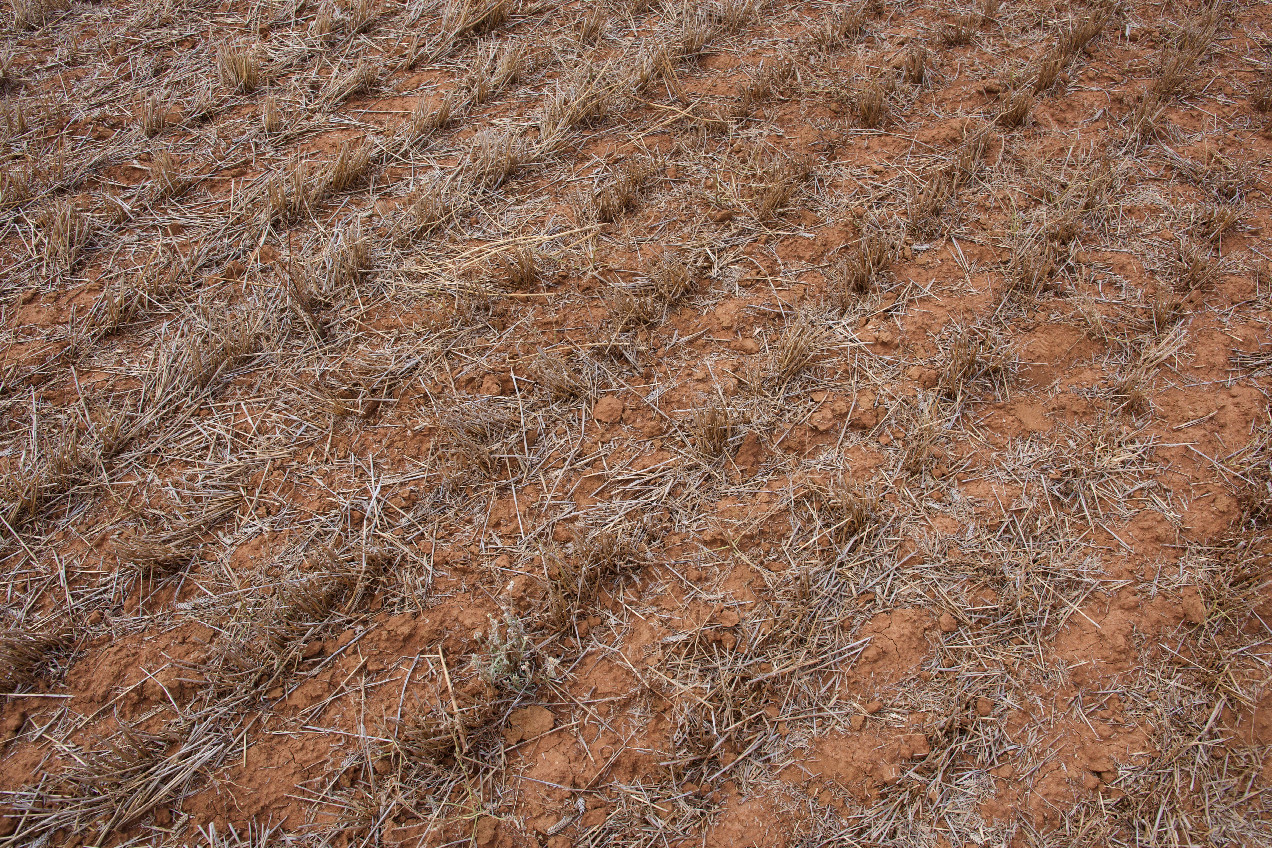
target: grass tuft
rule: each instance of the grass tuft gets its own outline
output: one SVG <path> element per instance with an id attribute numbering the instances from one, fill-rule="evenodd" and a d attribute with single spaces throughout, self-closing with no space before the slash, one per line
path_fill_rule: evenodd
<path id="1" fill-rule="evenodd" d="M 228 45 L 220 48 L 217 54 L 217 70 L 222 84 L 233 91 L 240 93 L 251 93 L 261 86 L 264 80 L 264 72 L 259 51 L 255 48 L 236 45 Z"/>
<path id="2" fill-rule="evenodd" d="M 781 212 L 789 207 L 801 187 L 812 176 L 812 162 L 804 158 L 784 159 L 769 168 L 762 183 L 762 187 L 755 199 L 755 214 L 758 221 L 766 223 L 775 220 Z"/>

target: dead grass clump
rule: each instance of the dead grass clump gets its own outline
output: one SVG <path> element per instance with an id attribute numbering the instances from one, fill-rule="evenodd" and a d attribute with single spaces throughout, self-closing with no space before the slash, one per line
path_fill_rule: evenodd
<path id="1" fill-rule="evenodd" d="M 461 85 L 469 104 L 475 106 L 482 105 L 519 79 L 524 73 L 530 53 L 523 42 L 516 41 L 497 49 L 483 45 L 473 66 Z"/>
<path id="2" fill-rule="evenodd" d="M 915 179 L 909 183 L 906 201 L 907 215 L 906 223 L 909 230 L 919 240 L 931 238 L 943 231 L 946 225 L 945 211 L 956 195 L 955 183 L 950 172 L 943 170 L 931 174 L 926 178 Z"/>
<path id="3" fill-rule="evenodd" d="M 1164 132 L 1163 120 L 1165 109 L 1160 98 L 1148 91 L 1138 102 L 1128 115 L 1124 124 L 1127 142 L 1131 148 L 1140 148 L 1159 138 Z"/>
<path id="4" fill-rule="evenodd" d="M 451 125 L 459 111 L 455 97 L 448 93 L 439 100 L 436 106 L 432 106 L 422 98 L 417 101 L 409 117 L 402 123 L 399 136 L 407 148 L 415 146 Z"/>
<path id="5" fill-rule="evenodd" d="M 20 30 L 31 30 L 41 27 L 59 13 L 68 10 L 71 6 L 69 0 L 11 0 L 15 27 Z"/>
<path id="6" fill-rule="evenodd" d="M 596 219 L 603 223 L 612 223 L 624 215 L 634 211 L 652 184 L 659 170 L 653 162 L 640 158 L 627 161 L 613 174 L 608 183 L 596 190 L 592 196 Z"/>
<path id="7" fill-rule="evenodd" d="M 789 322 L 769 354 L 761 375 L 761 385 L 770 390 L 780 392 L 806 373 L 822 359 L 827 349 L 827 339 L 824 329 L 807 316 L 800 316 Z"/>
<path id="8" fill-rule="evenodd" d="M 222 84 L 231 90 L 241 93 L 251 93 L 261 86 L 264 80 L 263 62 L 260 53 L 256 48 L 237 45 L 228 45 L 220 48 L 217 54 L 217 70 Z"/>
<path id="9" fill-rule="evenodd" d="M 616 522 L 576 531 L 569 551 L 545 558 L 545 566 L 548 588 L 550 625 L 556 629 L 569 628 L 581 612 L 592 607 L 601 591 L 606 585 L 643 566 L 647 559 L 647 528 L 640 522 L 624 518 Z"/>
<path id="10" fill-rule="evenodd" d="M 718 0 L 711 4 L 706 4 L 705 15 L 706 20 L 724 33 L 736 33 L 757 18 L 766 0 Z"/>
<path id="11" fill-rule="evenodd" d="M 1170 262 L 1169 271 L 1173 285 L 1177 290 L 1187 292 L 1209 290 L 1219 278 L 1219 267 L 1208 245 L 1183 240 L 1176 247 Z"/>
<path id="12" fill-rule="evenodd" d="M 708 461 L 715 461 L 726 455 L 739 428 L 739 424 L 736 413 L 717 399 L 699 408 L 693 415 L 688 423 L 686 430 L 691 448 Z"/>
<path id="13" fill-rule="evenodd" d="M 28 159 L 21 159 L 0 170 L 0 208 L 11 210 L 22 205 L 31 199 L 34 193 L 35 176 L 33 163 Z"/>
<path id="14" fill-rule="evenodd" d="M 445 228 L 456 216 L 456 201 L 440 184 L 430 182 L 410 192 L 393 224 L 393 237 L 396 244 L 405 247 L 418 240 L 429 236 Z"/>
<path id="15" fill-rule="evenodd" d="M 312 569 L 308 573 L 287 575 L 279 582 L 273 595 L 258 601 L 244 610 L 241 617 L 225 626 L 207 665 L 206 675 L 214 690 L 236 693 L 239 697 L 254 700 L 268 695 L 269 690 L 286 680 L 304 660 L 304 647 L 334 623 L 350 614 L 373 593 L 380 583 L 384 570 L 392 564 L 392 555 L 377 548 L 343 552 L 320 542 L 308 554 Z"/>
<path id="16" fill-rule="evenodd" d="M 972 14 L 960 14 L 942 25 L 939 35 L 940 42 L 947 47 L 964 47 L 972 44 L 978 24 L 976 16 Z"/>
<path id="17" fill-rule="evenodd" d="M 958 405 L 980 383 L 998 394 L 1005 393 L 1015 361 L 1015 354 L 1009 341 L 995 327 L 955 323 L 940 342 L 941 364 L 938 370 L 937 387 L 942 396 Z"/>
<path id="18" fill-rule="evenodd" d="M 1236 205 L 1229 203 L 1203 204 L 1191 212 L 1189 223 L 1189 230 L 1198 241 L 1217 245 L 1221 242 L 1223 236 L 1234 231 L 1240 223 L 1243 211 Z"/>
<path id="19" fill-rule="evenodd" d="M 870 293 L 895 260 L 899 249 L 899 240 L 892 234 L 877 226 L 868 226 L 849 252 L 834 260 L 826 275 L 828 294 L 831 305 L 841 312 L 847 311 L 858 299 Z"/>
<path id="20" fill-rule="evenodd" d="M 581 357 L 569 359 L 548 350 L 541 350 L 530 366 L 530 373 L 537 384 L 545 390 L 550 400 L 557 402 L 570 402 L 595 399 L 606 386 L 605 373 L 592 359 Z"/>
<path id="21" fill-rule="evenodd" d="M 355 35 L 365 33 L 372 29 L 378 17 L 376 8 L 377 0 L 355 0 L 349 6 L 347 12 L 347 27 L 350 34 Z"/>
<path id="22" fill-rule="evenodd" d="M 174 370 L 165 389 L 159 396 L 168 402 L 183 393 L 187 394 L 206 390 L 245 360 L 259 351 L 263 340 L 262 331 L 266 316 L 260 313 L 249 316 L 236 308 L 211 316 L 202 327 L 193 330 L 178 339 L 173 349 Z M 162 375 L 156 375 L 156 379 L 163 379 Z"/>
<path id="23" fill-rule="evenodd" d="M 1027 121 L 1035 102 L 1035 94 L 1031 91 L 1024 90 L 1011 93 L 1007 98 L 1007 102 L 995 117 L 995 123 L 1006 129 L 1016 129 L 1024 125 Z"/>
<path id="24" fill-rule="evenodd" d="M 607 319 L 614 332 L 619 333 L 644 327 L 656 321 L 662 317 L 664 309 L 651 292 L 644 288 L 633 289 L 622 287 L 614 287 L 605 292 L 604 299 Z"/>
<path id="25" fill-rule="evenodd" d="M 842 2 L 834 5 L 821 23 L 813 32 L 814 43 L 823 50 L 829 51 L 843 48 L 863 36 L 866 30 L 867 18 L 864 2 Z"/>
<path id="26" fill-rule="evenodd" d="M 233 738 L 225 733 L 224 716 L 219 710 L 202 715 L 171 722 L 156 734 L 120 721 L 120 730 L 107 740 L 105 747 L 89 750 L 68 748 L 69 769 L 48 775 L 38 786 L 13 794 L 13 804 L 21 811 L 16 818 L 16 828 L 10 837 L 12 844 L 47 844 L 57 833 L 79 833 L 79 839 L 99 844 L 190 791 L 202 776 L 214 770 L 226 756 Z"/>
<path id="27" fill-rule="evenodd" d="M 1211 153 L 1204 162 L 1198 163 L 1190 160 L 1176 159 L 1176 164 L 1184 176 L 1199 187 L 1207 191 L 1219 203 L 1234 203 L 1243 200 L 1258 184 L 1251 166 L 1247 161 L 1229 159 L 1216 151 Z"/>
<path id="28" fill-rule="evenodd" d="M 1236 454 L 1234 465 L 1240 476 L 1237 487 L 1237 495 L 1246 520 L 1260 526 L 1267 525 L 1272 518 L 1272 415 L 1255 429 L 1252 439 Z"/>
<path id="29" fill-rule="evenodd" d="M 797 78 L 798 71 L 792 59 L 786 56 L 777 56 L 767 63 L 762 63 L 758 69 L 750 74 L 746 80 L 738 85 L 738 106 L 737 117 L 741 118 L 751 113 L 756 107 L 789 93 L 792 85 Z"/>
<path id="30" fill-rule="evenodd" d="M 513 0 L 449 0 L 446 6 L 441 25 L 441 31 L 447 40 L 463 40 L 487 34 L 507 24 L 510 19 L 514 6 Z"/>
<path id="31" fill-rule="evenodd" d="M 277 135 L 282 129 L 284 120 L 282 110 L 276 98 L 269 96 L 264 99 L 261 108 L 261 126 L 266 135 Z"/>
<path id="32" fill-rule="evenodd" d="M 483 130 L 473 137 L 461 166 L 462 171 L 474 187 L 488 191 L 494 191 L 529 162 L 529 152 L 515 133 Z"/>
<path id="33" fill-rule="evenodd" d="M 46 682 L 59 676 L 64 669 L 73 647 L 73 641 L 70 631 L 63 628 L 16 628 L 0 634 L 0 688 L 5 694 L 31 690 Z"/>
<path id="34" fill-rule="evenodd" d="M 503 467 L 511 468 L 516 459 L 515 446 L 510 441 L 510 437 L 522 432 L 523 421 L 516 405 L 501 397 L 480 397 L 459 404 L 439 414 L 439 426 L 443 436 L 443 452 L 458 468 L 493 477 Z"/>
<path id="35" fill-rule="evenodd" d="M 655 298 L 667 308 L 677 305 L 692 289 L 696 280 L 696 272 L 689 259 L 681 250 L 668 249 L 646 270 L 650 288 Z"/>
<path id="36" fill-rule="evenodd" d="M 1213 3 L 1196 19 L 1183 26 L 1162 50 L 1159 56 L 1157 74 L 1147 93 L 1160 101 L 1164 101 L 1186 90 L 1198 61 L 1209 49 L 1217 34 L 1221 4 Z"/>
<path id="37" fill-rule="evenodd" d="M 1057 49 L 1060 54 L 1070 58 L 1085 50 L 1088 46 L 1103 30 L 1115 7 L 1113 3 L 1101 3 L 1090 9 L 1084 15 L 1063 28 L 1057 40 Z"/>
<path id="38" fill-rule="evenodd" d="M 343 193 L 361 185 L 368 175 L 371 167 L 373 150 L 373 144 L 365 139 L 360 141 L 350 141 L 342 144 L 334 160 L 328 164 L 313 198 L 310 202 L 317 203 L 331 195 Z"/>
<path id="39" fill-rule="evenodd" d="M 855 103 L 855 110 L 858 121 L 864 127 L 875 129 L 881 128 L 889 118 L 890 107 L 888 99 L 895 85 L 895 81 L 890 77 L 872 80 L 864 85 L 857 93 Z"/>
<path id="40" fill-rule="evenodd" d="M 345 74 L 333 74 L 327 83 L 323 98 L 326 103 L 333 107 L 340 105 L 352 97 L 369 93 L 379 83 L 379 71 L 376 65 L 363 60 Z"/>
<path id="41" fill-rule="evenodd" d="M 1062 227 L 1049 232 L 1051 222 L 1044 221 L 1013 233 L 1011 240 L 1011 254 L 1007 262 L 1006 275 L 1008 293 L 1012 296 L 1029 300 L 1052 288 L 1054 282 L 1069 265 L 1074 245 L 1066 243 L 1059 237 L 1067 233 Z"/>
<path id="42" fill-rule="evenodd" d="M 657 83 L 675 80 L 678 53 L 673 46 L 659 44 L 643 51 L 635 58 L 635 66 L 631 76 L 631 83 L 637 93 L 645 93 Z"/>
<path id="43" fill-rule="evenodd" d="M 1149 313 L 1148 330 L 1155 337 L 1160 337 L 1172 328 L 1184 315 L 1184 299 L 1169 286 L 1161 285 L 1151 295 L 1149 306 Z"/>
<path id="44" fill-rule="evenodd" d="M 115 551 L 121 565 L 143 577 L 152 580 L 177 572 L 195 560 L 200 554 L 200 539 L 217 525 L 226 520 L 238 510 L 242 502 L 240 492 L 207 497 L 205 502 L 196 506 L 186 515 L 175 509 L 172 514 L 160 516 L 161 526 L 148 528 L 116 544 Z"/>
<path id="45" fill-rule="evenodd" d="M 167 199 L 178 196 L 185 191 L 189 184 L 189 180 L 183 175 L 180 162 L 168 150 L 158 150 L 153 154 L 149 168 L 152 196 L 158 199 Z"/>
<path id="46" fill-rule="evenodd" d="M 47 261 L 63 272 L 72 272 L 90 245 L 94 228 L 92 218 L 77 207 L 72 199 L 64 198 L 54 202 L 39 218 L 39 226 L 43 239 L 44 256 Z"/>
<path id="47" fill-rule="evenodd" d="M 908 230 L 918 239 L 929 239 L 945 231 L 950 223 L 947 211 L 951 203 L 956 200 L 960 191 L 971 181 L 985 156 L 994 130 L 984 125 L 968 132 L 947 162 L 927 175 L 910 181 L 906 201 Z"/>
<path id="48" fill-rule="evenodd" d="M 504 285 L 512 291 L 530 291 L 539 288 L 542 278 L 542 274 L 539 257 L 533 249 L 526 247 L 514 251 L 501 257 L 502 273 Z"/>
<path id="49" fill-rule="evenodd" d="M 727 773 L 730 779 L 746 780 L 761 775 L 760 767 L 783 748 L 786 727 L 809 729 L 809 719 L 826 700 L 828 690 L 845 682 L 842 674 L 865 649 L 866 640 L 853 641 L 843 623 L 852 600 L 851 573 L 858 564 L 837 562 L 837 557 L 803 557 L 780 573 L 764 573 L 769 585 L 758 591 L 758 602 L 743 616 L 712 620 L 663 639 L 659 678 L 667 683 L 659 688 L 672 705 L 670 715 L 673 725 L 665 766 L 677 785 L 712 786 Z"/>
<path id="50" fill-rule="evenodd" d="M 943 411 L 938 397 L 929 395 L 904 404 L 896 415 L 900 427 L 899 438 L 901 449 L 899 468 L 905 474 L 917 476 L 934 471 L 945 455 L 941 447 L 947 427 L 947 418 Z M 951 414 L 957 414 L 956 408 Z"/>
<path id="51" fill-rule="evenodd" d="M 0 515 L 11 528 L 20 529 L 33 520 L 50 500 L 67 491 L 80 481 L 93 456 L 93 446 L 75 426 L 64 425 L 58 432 L 43 438 L 34 456 L 25 466 L 13 469 L 0 478 L 0 506 L 3 510 Z"/>
<path id="52" fill-rule="evenodd" d="M 613 61 L 599 62 L 587 64 L 561 79 L 553 90 L 547 94 L 538 119 L 541 142 L 550 149 L 554 149 L 565 141 L 570 132 L 604 119 L 611 111 L 618 95 L 618 87 L 623 84 L 625 76 Z"/>
<path id="53" fill-rule="evenodd" d="M 153 137 L 164 131 L 167 127 L 169 122 L 169 106 L 165 99 L 156 93 L 138 100 L 136 108 L 138 122 L 143 133 L 147 137 Z"/>
<path id="54" fill-rule="evenodd" d="M 483 730 L 493 726 L 498 718 L 498 701 L 482 700 L 462 707 L 447 709 L 440 706 L 431 711 L 404 716 L 396 735 L 394 756 L 406 772 L 417 770 L 421 765 L 435 769 L 462 762 L 468 748 L 472 747 Z"/>
<path id="55" fill-rule="evenodd" d="M 265 217 L 267 222 L 290 223 L 308 212 L 316 190 L 315 169 L 310 162 L 294 155 L 280 169 L 272 174 L 265 185 L 264 194 Z"/>
<path id="56" fill-rule="evenodd" d="M 1252 86 L 1250 92 L 1250 101 L 1253 108 L 1257 111 L 1266 113 L 1272 111 L 1272 65 L 1267 65 L 1261 71 L 1258 78 Z"/>
<path id="57" fill-rule="evenodd" d="M 902 79 L 907 85 L 918 86 L 923 84 L 928 78 L 928 68 L 930 61 L 930 54 L 926 47 L 921 44 L 913 44 L 906 52 L 902 66 Z"/>
<path id="58" fill-rule="evenodd" d="M 579 43 L 585 45 L 595 45 L 600 39 L 610 18 L 611 10 L 602 3 L 598 3 L 579 22 L 575 31 L 575 35 Z"/>
<path id="59" fill-rule="evenodd" d="M 1190 78 L 1198 57 L 1188 52 L 1176 49 L 1166 51 L 1162 57 L 1156 77 L 1150 86 L 1147 96 L 1161 102 L 1181 92 Z"/>
<path id="60" fill-rule="evenodd" d="M 810 492 L 820 527 L 818 536 L 823 536 L 839 549 L 854 547 L 884 524 L 884 501 L 871 486 L 854 480 L 839 472 L 826 482 L 816 482 L 810 485 Z"/>
<path id="61" fill-rule="evenodd" d="M 165 243 L 160 243 L 139 268 L 129 268 L 105 277 L 102 293 L 90 312 L 89 319 L 95 333 L 100 337 L 114 333 L 155 306 L 165 301 L 179 290 L 182 280 L 188 277 L 189 269 L 187 260 Z"/>
<path id="62" fill-rule="evenodd" d="M 325 313 L 342 303 L 356 298 L 358 285 L 373 265 L 373 241 L 363 232 L 360 222 L 355 221 L 335 233 L 320 250 L 313 255 L 289 264 L 287 281 L 289 302 L 294 311 L 318 339 L 326 335 Z"/>
<path id="63" fill-rule="evenodd" d="M 1123 515 L 1128 507 L 1126 500 L 1129 492 L 1143 488 L 1141 479 L 1147 472 L 1153 447 L 1151 442 L 1138 439 L 1139 433 L 1113 416 L 1104 416 L 1091 423 L 1068 426 L 1045 441 L 1037 440 L 1027 445 L 1030 466 L 1043 482 L 1049 495 L 1082 515 L 1103 517 L 1108 511 Z"/>
<path id="64" fill-rule="evenodd" d="M 15 66 L 14 54 L 8 51 L 0 52 L 0 93 L 8 93 L 12 90 L 20 88 L 22 84 L 22 79 Z"/>
<path id="65" fill-rule="evenodd" d="M 1035 96 L 1040 95 L 1047 91 L 1053 86 L 1068 63 L 1068 58 L 1062 51 L 1054 50 L 1046 53 L 1038 61 L 1033 76 L 1032 91 Z"/>
<path id="66" fill-rule="evenodd" d="M 806 159 L 786 159 L 770 167 L 762 183 L 763 187 L 755 199 L 755 214 L 758 221 L 765 222 L 772 221 L 789 206 L 802 186 L 812 176 L 812 163 Z"/>

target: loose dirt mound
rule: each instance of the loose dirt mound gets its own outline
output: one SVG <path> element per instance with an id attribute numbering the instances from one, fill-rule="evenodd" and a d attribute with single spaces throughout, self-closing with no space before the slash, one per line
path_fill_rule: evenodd
<path id="1" fill-rule="evenodd" d="M 388 0 L 11 0 L 0 61 L 0 557 L 8 579 L 0 613 L 0 845 L 1085 845 L 1272 844 L 1269 528 L 1272 512 L 1267 165 L 1272 146 L 1272 12 L 1262 4 L 820 2 Z"/>

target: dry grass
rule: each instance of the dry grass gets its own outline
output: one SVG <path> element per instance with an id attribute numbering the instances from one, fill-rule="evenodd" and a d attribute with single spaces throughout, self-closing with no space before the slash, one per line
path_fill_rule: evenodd
<path id="1" fill-rule="evenodd" d="M 70 0 L 11 0 L 14 26 L 20 29 L 37 29 L 52 20 L 59 13 L 70 9 Z"/>
<path id="2" fill-rule="evenodd" d="M 549 399 L 555 402 L 570 402 L 595 399 L 605 387 L 605 372 L 593 361 L 586 358 L 569 359 L 548 351 L 539 351 L 530 369 L 536 383 L 546 392 Z"/>
<path id="3" fill-rule="evenodd" d="M 887 121 L 890 111 L 888 98 L 893 86 L 893 81 L 891 77 L 886 77 L 882 80 L 874 80 L 866 83 L 856 95 L 855 109 L 858 121 L 864 127 L 875 129 L 882 128 Z"/>
<path id="4" fill-rule="evenodd" d="M 168 150 L 157 150 L 152 156 L 149 169 L 153 195 L 157 199 L 167 199 L 175 197 L 184 192 L 189 184 L 189 180 L 183 175 L 181 163 Z"/>
<path id="5" fill-rule="evenodd" d="M 548 611 L 549 624 L 556 628 L 568 628 L 582 611 L 592 607 L 598 595 L 606 585 L 640 568 L 646 562 L 646 530 L 641 525 L 623 521 L 616 525 L 590 527 L 576 533 L 572 543 L 573 549 L 569 557 L 552 557 L 545 562 L 549 606 Z"/>
<path id="6" fill-rule="evenodd" d="M 595 219 L 603 223 L 611 223 L 636 210 L 641 200 L 650 189 L 660 169 L 656 164 L 644 159 L 635 159 L 624 162 L 593 194 L 593 200 Z"/>
<path id="7" fill-rule="evenodd" d="M 7 693 L 32 690 L 44 683 L 57 678 L 71 656 L 74 641 L 70 632 L 66 629 L 46 628 L 39 629 L 17 628 L 0 635 L 0 689 Z"/>
<path id="8" fill-rule="evenodd" d="M 169 104 L 156 93 L 139 100 L 136 108 L 139 124 L 144 135 L 148 137 L 153 137 L 164 131 L 167 127 L 169 122 Z"/>
<path id="9" fill-rule="evenodd" d="M 790 320 L 770 350 L 757 383 L 767 390 L 782 393 L 795 381 L 804 375 L 824 357 L 827 351 L 828 340 L 824 329 L 808 316 L 802 315 Z"/>
<path id="10" fill-rule="evenodd" d="M 920 86 L 928 79 L 929 72 L 928 67 L 931 61 L 928 49 L 921 44 L 913 45 L 906 51 L 902 67 L 902 79 L 907 85 Z"/>
<path id="11" fill-rule="evenodd" d="M 1243 734 L 1263 692 L 1271 465 L 1261 400 L 1272 359 L 1257 341 L 1267 303 L 1258 244 L 1266 71 L 1233 46 L 1268 23 L 1258 5 L 1163 9 L 1136 2 L 1029 8 L 985 0 L 925 13 L 877 0 L 790 5 L 744 0 L 546 4 L 516 1 L 97 4 L 25 1 L 0 55 L 0 263 L 0 555 L 7 569 L 0 679 L 25 696 L 0 703 L 6 757 L 39 767 L 3 786 L 3 845 L 106 844 L 697 844 L 716 840 L 744 814 L 791 844 L 1266 844 L 1266 753 Z M 578 755 L 526 770 L 547 751 L 579 742 Z M 121 661 L 134 688 L 104 678 Z M 260 772 L 261 757 L 304 767 Z"/>
<path id="12" fill-rule="evenodd" d="M 94 230 L 94 222 L 90 215 L 83 211 L 70 199 L 55 202 L 43 212 L 40 222 L 40 228 L 43 239 L 43 254 L 46 261 L 57 269 L 67 273 L 73 271 L 90 245 Z"/>
<path id="13" fill-rule="evenodd" d="M 686 427 L 690 445 L 699 455 L 709 461 L 716 461 L 725 456 L 729 449 L 739 428 L 738 416 L 734 411 L 716 400 L 699 408 L 692 416 Z"/>
<path id="14" fill-rule="evenodd" d="M 531 291 L 539 288 L 542 280 L 541 262 L 536 252 L 529 248 L 521 248 L 502 258 L 502 273 L 505 286 L 509 289 L 515 291 Z"/>
<path id="15" fill-rule="evenodd" d="M 1020 91 L 1009 94 L 1006 103 L 998 113 L 995 120 L 998 125 L 1006 129 L 1017 129 L 1021 127 L 1027 122 L 1035 102 L 1035 94 L 1030 91 Z"/>
<path id="16" fill-rule="evenodd" d="M 252 47 L 236 46 L 227 46 L 220 49 L 217 54 L 217 69 L 222 85 L 239 93 L 252 93 L 263 84 L 265 77 L 261 56 L 258 50 Z"/>
<path id="17" fill-rule="evenodd" d="M 450 126 L 456 115 L 457 107 L 451 96 L 444 96 L 435 107 L 431 107 L 425 99 L 418 100 L 409 117 L 403 122 L 401 134 L 404 144 L 409 147 L 415 146 Z"/>
<path id="18" fill-rule="evenodd" d="M 958 14 L 942 25 L 939 34 L 940 43 L 946 47 L 965 47 L 973 43 L 978 23 L 975 15 L 969 14 Z"/>
<path id="19" fill-rule="evenodd" d="M 937 386 L 942 395 L 956 404 L 960 404 L 970 391 L 981 385 L 1000 395 L 1005 392 L 1015 364 L 1015 356 L 1010 343 L 993 327 L 954 324 L 942 340 Z"/>
<path id="20" fill-rule="evenodd" d="M 1265 113 L 1272 112 L 1272 67 L 1266 67 L 1261 70 L 1258 78 L 1251 88 L 1250 98 L 1251 104 L 1255 110 Z"/>
<path id="21" fill-rule="evenodd" d="M 864 35 L 867 27 L 867 17 L 864 2 L 841 2 L 836 4 L 830 13 L 812 33 L 818 47 L 824 50 L 834 50 L 841 49 Z"/>
<path id="22" fill-rule="evenodd" d="M 1173 285 L 1176 289 L 1184 292 L 1203 291 L 1212 287 L 1218 278 L 1219 270 L 1218 264 L 1208 244 L 1181 242 L 1176 246 L 1174 254 L 1170 260 L 1170 274 Z"/>
<path id="23" fill-rule="evenodd" d="M 760 66 L 757 70 L 748 75 L 746 81 L 738 85 L 738 100 L 737 117 L 744 117 L 752 113 L 755 108 L 776 99 L 789 95 L 796 84 L 798 72 L 795 62 L 788 56 L 778 56 Z"/>
<path id="24" fill-rule="evenodd" d="M 646 274 L 652 294 L 666 307 L 673 307 L 691 292 L 696 282 L 697 272 L 688 256 L 680 250 L 672 249 L 666 251 L 648 267 Z"/>
<path id="25" fill-rule="evenodd" d="M 21 814 L 13 839 L 29 843 L 43 842 L 59 832 L 88 833 L 98 842 L 107 834 L 128 827 L 163 804 L 178 799 L 225 756 L 233 739 L 223 736 L 220 716 L 213 714 L 156 734 L 125 725 L 105 747 L 73 754 L 75 763 L 69 771 L 43 783 L 38 791 L 20 793 L 14 804 Z"/>
<path id="26" fill-rule="evenodd" d="M 771 222 L 792 203 L 801 187 L 812 176 L 812 163 L 803 159 L 788 159 L 779 162 L 769 167 L 761 182 L 761 188 L 755 199 L 755 216 L 759 222 Z"/>
<path id="27" fill-rule="evenodd" d="M 838 312 L 846 312 L 861 298 L 877 288 L 881 280 L 897 257 L 900 245 L 896 236 L 883 227 L 876 224 L 867 224 L 861 236 L 846 254 L 842 254 L 834 260 L 826 273 L 828 301 Z"/>
<path id="28" fill-rule="evenodd" d="M 355 96 L 361 96 L 370 93 L 379 82 L 379 70 L 369 62 L 361 62 L 343 74 L 333 74 L 325 87 L 324 98 L 330 106 L 336 106 Z"/>
<path id="29" fill-rule="evenodd" d="M 463 40 L 487 34 L 507 24 L 513 12 L 514 4 L 511 0 L 450 0 L 446 5 L 441 27 L 444 37 L 448 40 Z"/>

